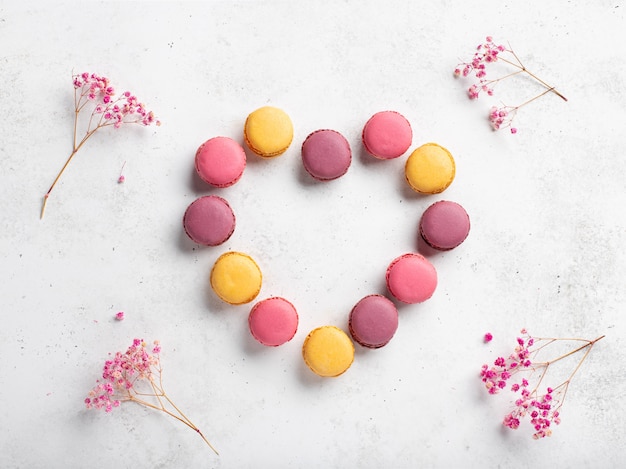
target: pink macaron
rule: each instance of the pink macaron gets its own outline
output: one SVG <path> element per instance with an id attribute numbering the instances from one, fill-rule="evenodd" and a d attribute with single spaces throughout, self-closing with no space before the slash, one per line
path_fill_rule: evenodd
<path id="1" fill-rule="evenodd" d="M 262 344 L 268 346 L 279 346 L 292 339 L 297 331 L 298 323 L 298 315 L 296 310 L 292 303 L 281 297 L 271 297 L 256 303 L 250 312 L 248 320 L 250 332 L 255 339 Z"/>
<path id="2" fill-rule="evenodd" d="M 188 236 L 195 242 L 202 245 L 211 246 L 215 246 L 223 243 L 233 234 L 235 227 L 235 216 L 230 206 L 226 200 L 218 196 L 212 195 L 200 197 L 189 205 L 184 214 L 183 219 L 183 227 Z"/>
<path id="3" fill-rule="evenodd" d="M 241 177 L 246 166 L 246 157 L 245 152 L 242 146 L 231 138 L 225 137 L 215 137 L 206 141 L 198 148 L 195 158 L 195 167 L 200 178 L 209 184 L 221 188 L 230 186 L 236 183 Z"/>
<path id="4" fill-rule="evenodd" d="M 470 220 L 468 215 L 464 208 L 459 204 L 451 201 L 438 201 L 428 207 L 421 217 L 419 228 L 420 234 L 426 243 L 435 249 L 443 251 L 452 249 L 460 245 L 468 236 L 470 229 Z"/>
<path id="5" fill-rule="evenodd" d="M 363 298 L 352 308 L 349 318 L 349 329 L 352 336 L 356 342 L 365 347 L 372 348 L 380 348 L 387 344 L 392 338 L 398 327 L 398 312 L 395 304 L 383 295 L 373 294 Z"/>
<path id="6" fill-rule="evenodd" d="M 333 130 L 323 129 L 310 133 L 303 143 L 301 151 L 303 164 L 307 172 L 314 178 L 321 181 L 328 181 L 341 177 L 347 172 L 350 165 L 352 156 L 349 143 L 343 135 Z"/>
<path id="7" fill-rule="evenodd" d="M 437 274 L 435 268 L 424 256 L 414 253 L 408 253 L 394 259 L 390 264 L 386 272 L 386 281 L 388 289 L 395 298 L 402 302 L 411 304 L 420 303 L 430 298 L 433 294 L 437 285 Z"/>
<path id="8" fill-rule="evenodd" d="M 366 150 L 375 157 L 381 159 L 391 159 L 399 157 L 407 151 L 412 142 L 412 130 L 409 122 L 404 116 L 395 111 L 383 111 L 375 114 L 368 120 L 363 129 L 362 136 L 362 140 Z"/>

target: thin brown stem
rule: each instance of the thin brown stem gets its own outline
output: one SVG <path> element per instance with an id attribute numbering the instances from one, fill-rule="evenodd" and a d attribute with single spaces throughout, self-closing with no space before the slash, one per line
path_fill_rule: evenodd
<path id="1" fill-rule="evenodd" d="M 179 414 L 179 416 L 164 407 L 162 403 L 158 406 L 142 399 L 140 399 L 131 394 L 129 396 L 129 400 L 153 409 L 161 411 L 172 417 L 197 432 L 209 447 L 219 456 L 218 452 L 203 434 L 198 427 L 193 424 L 168 397 L 164 392 L 163 397 L 170 403 Z"/>
<path id="2" fill-rule="evenodd" d="M 42 219 L 45 213 L 47 202 L 51 192 L 66 169 L 76 154 L 82 146 L 98 129 L 98 127 L 86 134 L 79 144 L 74 146 L 74 149 L 57 175 L 52 184 L 45 195 L 40 215 L 40 219 Z"/>
<path id="3" fill-rule="evenodd" d="M 550 85 L 533 73 L 528 70 L 522 63 L 518 56 L 513 50 L 509 48 L 508 50 L 513 56 L 516 59 L 517 63 L 516 63 L 501 56 L 498 56 L 498 60 L 501 60 L 506 63 L 519 69 L 520 72 L 526 73 L 531 77 L 548 89 L 548 92 L 552 92 L 558 96 L 565 101 L 569 100 L 563 95 L 554 87 Z"/>

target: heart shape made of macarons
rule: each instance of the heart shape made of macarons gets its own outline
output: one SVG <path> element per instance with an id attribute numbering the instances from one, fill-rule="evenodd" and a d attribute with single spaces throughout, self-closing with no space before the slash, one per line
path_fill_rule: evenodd
<path id="1" fill-rule="evenodd" d="M 322 325 L 309 332 L 302 345 L 303 360 L 312 371 L 323 378 L 342 375 L 352 365 L 355 350 L 353 340 L 362 347 L 373 349 L 385 346 L 393 337 L 398 327 L 398 312 L 395 302 L 411 304 L 424 302 L 434 294 L 438 282 L 436 269 L 426 257 L 416 252 L 401 253 L 390 262 L 385 273 L 385 280 L 389 296 L 373 293 L 358 300 L 348 315 L 348 333 L 333 325 Z M 214 293 L 222 301 L 231 305 L 242 305 L 255 301 L 262 288 L 262 274 L 257 262 L 244 252 L 229 251 L 219 256 L 211 270 L 210 283 Z M 339 131 L 328 129 L 319 129 L 309 134 L 300 147 L 303 167 L 315 182 L 324 183 L 345 176 L 352 162 L 352 152 L 349 142 Z M 235 230 L 236 220 L 234 212 L 225 198 L 217 195 L 204 195 L 188 205 L 183 217 L 183 228 L 191 240 L 202 246 L 218 246 L 228 240 Z M 228 137 L 216 136 L 201 144 L 195 155 L 195 170 L 202 181 L 217 189 L 233 186 L 240 180 L 246 167 L 246 152 L 238 142 Z M 456 169 L 454 158 L 446 148 L 434 143 L 426 143 L 413 151 L 407 158 L 404 170 L 406 182 L 413 191 L 422 194 L 437 194 L 443 192 L 454 180 Z M 286 152 L 293 140 L 293 125 L 289 116 L 281 109 L 265 105 L 249 114 L 244 124 L 243 135 L 245 143 L 254 154 L 266 159 L 275 158 Z M 269 297 L 255 303 L 249 312 L 248 322 L 251 335 L 263 346 L 277 347 L 291 340 L 296 334 L 299 320 L 296 307 L 287 299 L 280 297 Z M 465 240 L 470 230 L 470 220 L 464 208 L 456 202 L 441 200 L 429 206 L 422 215 L 419 226 L 419 236 L 433 249 L 443 251 L 455 248 Z M 412 144 L 412 129 L 407 119 L 395 110 L 375 113 L 364 125 L 361 137 L 364 148 L 371 156 L 380 160 L 391 160 L 404 155 Z"/>

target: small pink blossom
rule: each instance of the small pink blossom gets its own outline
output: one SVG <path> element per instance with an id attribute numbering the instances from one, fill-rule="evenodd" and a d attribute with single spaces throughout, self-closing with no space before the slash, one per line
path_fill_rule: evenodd
<path id="1" fill-rule="evenodd" d="M 490 332 L 486 332 L 484 336 L 484 342 L 487 343 L 491 342 L 493 338 L 493 336 Z"/>
<path id="2" fill-rule="evenodd" d="M 125 319 L 125 313 L 122 311 L 121 311 L 117 313 L 116 314 L 115 316 L 116 320 L 121 321 Z"/>

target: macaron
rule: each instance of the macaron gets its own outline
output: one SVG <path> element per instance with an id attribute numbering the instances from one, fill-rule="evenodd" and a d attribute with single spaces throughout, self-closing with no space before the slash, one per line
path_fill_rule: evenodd
<path id="1" fill-rule="evenodd" d="M 451 184 L 455 176 L 455 162 L 450 152 L 445 148 L 435 143 L 428 143 L 421 146 L 412 152 L 408 158 L 405 165 L 405 174 L 406 180 L 409 185 L 414 191 L 425 194 L 434 194 L 442 192 Z"/>
<path id="2" fill-rule="evenodd" d="M 349 318 L 349 330 L 354 340 L 362 346 L 370 348 L 380 348 L 387 344 L 392 338 L 398 327 L 398 312 L 394 303 L 384 296 L 377 294 L 373 294 L 363 298 L 352 308 Z"/>
<path id="3" fill-rule="evenodd" d="M 351 365 L 354 359 L 354 345 L 346 333 L 342 330 L 334 326 L 321 326 L 311 331 L 304 341 L 302 349 L 303 358 L 307 366 L 316 374 L 323 377 L 335 377 L 344 373 Z"/>
<path id="4" fill-rule="evenodd" d="M 256 303 L 250 312 L 248 319 L 250 332 L 255 339 L 262 344 L 268 346 L 279 346 L 292 339 L 297 331 L 298 321 L 298 315 L 296 309 L 292 303 L 281 297 L 271 297 Z"/>
<path id="5" fill-rule="evenodd" d="M 285 152 L 290 145 L 293 139 L 293 127 L 292 122 L 288 114 L 281 109 L 270 106 L 265 106 L 256 110 L 249 114 L 245 122 L 244 129 L 244 138 L 247 145 L 254 153 L 262 157 L 272 157 L 277 156 Z"/>
<path id="6" fill-rule="evenodd" d="M 303 165 L 308 173 L 314 178 L 321 181 L 333 180 L 342 176 L 347 172 L 351 162 L 352 156 L 349 143 L 343 135 L 334 130 L 322 129 L 309 134 L 303 143 L 301 151 Z"/>
<path id="7" fill-rule="evenodd" d="M 238 305 L 248 303 L 256 298 L 261 288 L 262 282 L 262 276 L 260 268 L 254 260 L 246 254 L 240 252 L 232 251 L 223 254 L 216 260 L 210 274 L 210 283 L 217 296 L 225 302 L 234 305 Z"/>
<path id="8" fill-rule="evenodd" d="M 203 143 L 198 149 L 195 156 L 195 167 L 198 174 L 202 180 L 216 187 L 222 188 L 230 186 L 236 183 L 241 177 L 246 166 L 246 157 L 245 152 L 242 146 L 231 138 L 225 137 L 214 137 Z"/>
<path id="9" fill-rule="evenodd" d="M 470 220 L 468 215 L 464 208 L 459 204 L 454 202 L 442 200 L 430 205 L 423 214 L 421 218 L 419 228 L 420 234 L 426 243 L 435 249 L 443 251 L 452 249 L 460 245 L 468 236 L 470 229 Z"/>
<path id="10" fill-rule="evenodd" d="M 362 140 L 366 150 L 375 157 L 381 159 L 391 159 L 399 157 L 405 153 L 410 147 L 412 140 L 412 130 L 409 122 L 404 116 L 395 111 L 384 111 L 374 114 L 366 123 L 362 132 Z"/>
<path id="11" fill-rule="evenodd" d="M 198 244 L 209 246 L 215 246 L 223 243 L 230 238 L 234 231 L 236 221 L 235 216 L 230 206 L 226 200 L 218 196 L 212 195 L 199 197 L 187 207 L 183 217 L 183 227 L 189 238 Z"/>
<path id="12" fill-rule="evenodd" d="M 437 285 L 437 274 L 435 268 L 424 256 L 414 253 L 408 253 L 394 259 L 390 264 L 386 272 L 386 281 L 389 292 L 399 301 L 410 304 L 420 303 L 430 298 L 433 294 Z"/>

